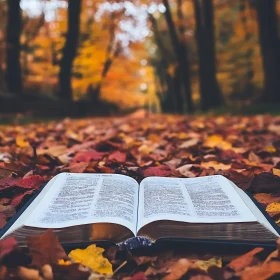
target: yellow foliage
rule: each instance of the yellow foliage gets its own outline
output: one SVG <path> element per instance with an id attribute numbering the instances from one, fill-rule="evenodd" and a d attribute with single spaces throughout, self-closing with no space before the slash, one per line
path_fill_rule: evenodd
<path id="1" fill-rule="evenodd" d="M 24 137 L 20 135 L 19 134 L 16 138 L 16 145 L 20 147 L 25 147 L 29 146 L 29 144 L 26 140 L 25 137 Z"/>
<path id="2" fill-rule="evenodd" d="M 271 216 L 273 216 L 280 213 L 280 203 L 274 202 L 272 203 L 270 203 L 266 208 L 267 213 Z"/>
<path id="3" fill-rule="evenodd" d="M 58 262 L 59 265 L 63 265 L 68 266 L 66 265 L 70 265 L 73 263 L 70 261 L 66 261 L 62 259 L 61 258 Z"/>
<path id="4" fill-rule="evenodd" d="M 220 258 L 213 257 L 208 260 L 204 261 L 202 260 L 198 260 L 194 263 L 196 267 L 197 267 L 202 270 L 207 271 L 209 267 L 214 266 L 220 267 L 221 269 L 222 265 L 222 259 Z"/>
<path id="5" fill-rule="evenodd" d="M 273 174 L 280 177 L 280 169 L 273 168 L 272 170 Z"/>
<path id="6" fill-rule="evenodd" d="M 219 135 L 212 135 L 205 141 L 204 146 L 206 146 L 212 148 L 219 147 L 217 148 L 226 149 L 224 150 L 233 148 L 232 147 L 231 143 L 228 142 L 223 140 L 223 137 Z"/>
<path id="7" fill-rule="evenodd" d="M 215 169 L 216 170 L 227 170 L 231 168 L 231 167 L 230 163 L 229 165 L 225 165 L 225 164 L 214 161 L 210 161 L 208 162 L 203 162 L 202 161 L 201 166 L 205 168 L 209 168 L 211 167 Z"/>
<path id="8" fill-rule="evenodd" d="M 76 262 L 88 267 L 92 269 L 93 271 L 104 274 L 108 274 L 112 275 L 113 274 L 112 265 L 108 260 L 109 259 L 104 258 L 102 254 L 105 250 L 102 248 L 97 247 L 95 246 L 97 245 L 93 244 L 84 249 L 76 249 L 71 251 L 68 256 Z"/>
<path id="9" fill-rule="evenodd" d="M 272 146 L 269 146 L 265 148 L 265 150 L 272 153 L 276 152 L 276 148 Z"/>

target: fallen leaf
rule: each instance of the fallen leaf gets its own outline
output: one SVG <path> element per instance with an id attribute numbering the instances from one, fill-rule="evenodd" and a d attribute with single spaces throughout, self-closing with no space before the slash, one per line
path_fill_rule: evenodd
<path id="1" fill-rule="evenodd" d="M 165 165 L 161 165 L 154 167 L 150 167 L 146 168 L 143 172 L 145 177 L 156 176 L 160 176 L 164 177 L 169 176 L 171 172 L 169 167 Z"/>
<path id="2" fill-rule="evenodd" d="M 279 193 L 280 191 L 280 177 L 276 176 L 271 173 L 265 172 L 253 176 L 255 177 L 252 180 L 248 189 L 248 191 L 254 194 L 259 193 Z"/>
<path id="3" fill-rule="evenodd" d="M 24 192 L 13 197 L 13 198 L 10 203 L 13 207 L 18 207 L 24 200 L 25 202 L 25 199 L 35 191 L 32 190 L 28 190 Z"/>
<path id="4" fill-rule="evenodd" d="M 183 149 L 184 149 L 197 145 L 199 141 L 199 139 L 197 139 L 193 138 L 193 139 L 188 140 L 180 144 L 178 148 Z"/>
<path id="5" fill-rule="evenodd" d="M 222 260 L 223 259 L 214 257 L 212 258 L 211 258 L 207 260 L 198 260 L 194 262 L 194 265 L 198 268 L 202 270 L 207 271 L 209 267 L 213 266 L 222 267 Z"/>
<path id="6" fill-rule="evenodd" d="M 115 151 L 115 152 L 109 155 L 108 160 L 114 161 L 122 163 L 126 162 L 126 154 L 119 151 Z"/>
<path id="7" fill-rule="evenodd" d="M 258 193 L 254 195 L 254 198 L 261 204 L 266 207 L 269 203 L 270 204 L 274 202 L 276 202 L 280 203 L 280 196 L 273 196 L 272 194 L 262 193 Z"/>
<path id="8" fill-rule="evenodd" d="M 1 259 L 10 253 L 16 248 L 17 244 L 17 242 L 15 238 L 13 237 L 7 237 L 7 238 L 0 240 L 0 262 L 1 260 Z"/>
<path id="9" fill-rule="evenodd" d="M 69 167 L 69 171 L 73 173 L 83 173 L 85 171 L 89 164 L 88 162 L 74 162 L 70 164 Z"/>
<path id="10" fill-rule="evenodd" d="M 258 263 L 259 262 L 257 258 L 256 259 L 256 255 L 264 250 L 263 248 L 255 248 L 249 252 L 231 261 L 227 266 L 229 268 L 235 271 L 236 272 L 238 272 L 242 270 L 247 267 L 252 266 Z"/>
<path id="11" fill-rule="evenodd" d="M 244 280 L 257 280 L 272 279 L 273 276 L 277 274 L 278 277 L 273 279 L 277 279 L 279 276 L 280 270 L 280 266 L 278 261 L 272 261 L 268 262 L 263 264 L 263 265 L 255 267 L 249 267 L 244 270 L 241 274 L 241 279 Z"/>
<path id="12" fill-rule="evenodd" d="M 201 167 L 207 168 L 211 168 L 211 167 L 215 169 L 216 170 L 228 170 L 232 167 L 231 166 L 230 164 L 225 165 L 227 164 L 220 163 L 215 161 L 211 161 L 207 162 L 201 162 Z"/>
<path id="13" fill-rule="evenodd" d="M 19 134 L 16 138 L 16 145 L 22 148 L 24 147 L 28 147 L 29 146 L 29 142 L 27 141 L 26 140 L 24 136 L 20 135 Z"/>
<path id="14" fill-rule="evenodd" d="M 23 187 L 21 188 L 30 189 L 36 189 L 36 190 L 40 188 L 45 182 L 44 178 L 38 175 L 32 175 L 28 177 L 26 177 L 15 182 L 14 186 Z"/>
<path id="15" fill-rule="evenodd" d="M 30 253 L 32 257 L 32 264 L 39 267 L 45 264 L 54 264 L 58 263 L 59 260 L 62 259 L 66 258 L 67 256 L 64 250 L 60 244 L 57 237 L 53 232 L 52 230 L 48 229 L 43 234 L 27 237 L 27 245 L 29 249 Z"/>
<path id="16" fill-rule="evenodd" d="M 273 175 L 279 176 L 280 178 L 280 169 L 273 168 L 272 171 Z"/>
<path id="17" fill-rule="evenodd" d="M 197 176 L 196 175 L 195 173 L 191 171 L 191 167 L 192 169 L 194 165 L 192 164 L 187 164 L 185 165 L 184 165 L 176 169 L 176 171 L 177 171 L 182 175 L 186 177 L 192 178 Z"/>
<path id="18" fill-rule="evenodd" d="M 94 150 L 90 150 L 92 151 L 80 152 L 78 152 L 74 157 L 72 160 L 74 162 L 85 162 L 96 161 L 100 160 L 104 157 L 105 153 L 98 152 Z"/>
<path id="19" fill-rule="evenodd" d="M 208 137 L 204 143 L 204 147 L 205 146 L 212 148 L 218 147 L 218 148 L 226 150 L 232 148 L 232 144 L 226 141 L 224 141 L 223 137 L 219 135 L 213 135 L 209 137 Z"/>
<path id="20" fill-rule="evenodd" d="M 57 279 L 74 280 L 88 280 L 90 275 L 90 271 L 82 268 L 80 264 L 76 263 L 74 263 L 70 265 L 60 265 L 56 264 L 52 265 L 52 267 L 53 279 Z"/>
<path id="21" fill-rule="evenodd" d="M 92 269 L 94 271 L 99 273 L 112 275 L 113 274 L 112 265 L 108 260 L 109 259 L 104 258 L 102 254 L 105 250 L 102 248 L 97 247 L 95 246 L 97 245 L 93 244 L 84 249 L 76 249 L 71 251 L 68 256 L 74 261 Z"/>
<path id="22" fill-rule="evenodd" d="M 266 212 L 272 217 L 277 215 L 280 214 L 280 203 L 274 202 L 270 204 L 266 207 Z"/>
<path id="23" fill-rule="evenodd" d="M 170 280 L 179 279 L 185 274 L 186 274 L 189 269 L 192 265 L 192 264 L 188 259 L 182 258 L 184 259 L 180 259 L 173 265 L 168 269 L 168 275 L 162 278 L 162 280 Z"/>

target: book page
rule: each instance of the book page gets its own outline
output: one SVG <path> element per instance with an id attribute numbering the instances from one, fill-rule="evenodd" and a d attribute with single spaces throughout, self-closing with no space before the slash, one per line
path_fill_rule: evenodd
<path id="1" fill-rule="evenodd" d="M 23 226 L 25 222 L 33 211 L 41 201 L 47 193 L 54 183 L 57 178 L 57 176 L 51 179 L 38 195 L 32 202 L 18 218 L 8 230 L 1 237 L 1 239 L 5 237 L 11 233 L 15 230 Z"/>
<path id="2" fill-rule="evenodd" d="M 226 178 L 219 175 L 183 179 L 179 178 L 150 177 L 143 180 L 140 185 L 139 196 L 138 224 L 137 229 L 138 230 L 145 225 L 154 221 L 163 220 L 197 223 L 224 223 L 257 221 L 257 220 Z"/>
<path id="3" fill-rule="evenodd" d="M 61 173 L 58 177 L 52 187 L 33 211 L 27 220 L 24 224 L 26 226 L 45 228 L 60 228 L 83 224 L 98 223 L 113 223 L 122 225 L 128 228 L 135 234 L 136 230 L 138 201 L 138 194 L 139 184 L 133 179 L 124 175 L 108 174 L 79 174 Z"/>

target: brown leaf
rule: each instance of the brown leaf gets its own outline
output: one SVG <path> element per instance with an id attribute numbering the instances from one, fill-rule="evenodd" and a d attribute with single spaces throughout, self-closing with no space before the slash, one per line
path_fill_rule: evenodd
<path id="1" fill-rule="evenodd" d="M 255 194 L 256 193 L 279 193 L 280 191 L 280 177 L 279 177 L 267 172 L 265 172 L 255 175 L 248 189 L 248 191 Z"/>
<path id="2" fill-rule="evenodd" d="M 70 164 L 69 167 L 69 171 L 73 173 L 83 173 L 85 171 L 89 164 L 88 162 L 74 162 Z"/>
<path id="3" fill-rule="evenodd" d="M 13 217 L 11 216 L 15 215 L 16 211 L 14 207 L 11 205 L 0 205 L 0 214 L 1 214 L 7 217 Z"/>
<path id="4" fill-rule="evenodd" d="M 276 202 L 280 203 L 280 195 L 276 195 L 264 193 L 258 193 L 254 195 L 254 198 L 261 204 L 263 205 L 261 206 L 266 206 L 274 202 Z"/>
<path id="5" fill-rule="evenodd" d="M 157 258 L 158 257 L 142 256 L 138 256 L 133 258 L 135 262 L 136 262 L 138 266 L 144 264 L 150 263 L 155 261 Z"/>
<path id="6" fill-rule="evenodd" d="M 61 259 L 67 258 L 67 256 L 64 250 L 60 244 L 57 237 L 53 232 L 53 231 L 49 229 L 44 233 L 40 235 L 32 236 L 27 238 L 27 243 L 30 253 L 32 257 L 32 264 L 37 266 L 41 266 L 45 264 L 54 264 L 58 263 L 58 260 Z"/>
<path id="7" fill-rule="evenodd" d="M 90 274 L 91 273 L 87 270 L 83 269 L 82 268 L 79 263 L 74 263 L 72 264 L 67 266 L 54 264 L 52 265 L 53 273 L 53 279 L 81 280 L 86 280 L 89 278 Z"/>
<path id="8" fill-rule="evenodd" d="M 257 263 L 258 263 L 258 261 L 256 257 L 257 254 L 264 250 L 263 248 L 256 248 L 251 251 L 231 261 L 227 266 L 229 268 L 235 271 L 236 272 L 238 272 L 249 266 L 251 266 Z"/>
<path id="9" fill-rule="evenodd" d="M 179 279 L 185 274 L 186 274 L 189 269 L 192 265 L 192 263 L 187 259 L 183 259 L 185 258 L 181 259 L 180 259 L 173 265 L 168 269 L 169 274 L 161 279 L 164 280 L 170 280 Z"/>

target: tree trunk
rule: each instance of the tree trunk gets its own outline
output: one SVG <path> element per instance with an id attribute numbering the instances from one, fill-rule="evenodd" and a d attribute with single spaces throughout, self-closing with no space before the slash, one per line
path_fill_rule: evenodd
<path id="1" fill-rule="evenodd" d="M 59 98 L 70 101 L 72 100 L 71 76 L 72 72 L 73 62 L 75 58 L 77 51 L 79 37 L 80 23 L 81 0 L 68 0 L 68 27 L 65 44 L 62 53 L 62 58 L 60 62 L 59 85 Z"/>
<path id="2" fill-rule="evenodd" d="M 149 18 L 153 29 L 155 41 L 159 50 L 160 56 L 160 65 L 158 70 L 159 74 L 159 80 L 163 89 L 163 96 L 160 96 L 161 108 L 164 113 L 174 113 L 178 112 L 178 110 L 176 102 L 176 96 L 174 90 L 173 80 L 172 76 L 168 73 L 168 70 L 169 64 L 167 60 L 168 56 L 168 52 L 166 50 L 162 41 L 156 20 L 152 14 L 149 14 Z"/>
<path id="3" fill-rule="evenodd" d="M 176 31 L 174 22 L 171 14 L 169 2 L 168 0 L 163 0 L 166 10 L 164 14 L 168 27 L 171 40 L 178 65 L 182 83 L 184 88 L 184 92 L 183 96 L 180 96 L 180 93 L 177 93 L 183 102 L 179 102 L 180 104 L 179 113 L 183 113 L 187 111 L 190 113 L 194 111 L 194 107 L 191 92 L 191 88 L 189 68 L 189 63 L 187 54 L 187 50 L 184 44 L 179 40 L 178 35 Z"/>
<path id="4" fill-rule="evenodd" d="M 257 0 L 256 3 L 257 14 L 259 23 L 259 37 L 263 59 L 264 79 L 264 88 L 263 101 L 268 102 L 280 102 L 280 79 L 279 75 L 280 71 L 280 43 L 278 36 L 277 25 L 276 4 L 276 0 Z"/>
<path id="5" fill-rule="evenodd" d="M 199 60 L 199 79 L 200 87 L 201 103 L 201 107 L 204 111 L 221 105 L 224 103 L 220 88 L 217 81 L 216 74 L 215 46 L 214 25 L 213 4 L 212 0 L 193 0 L 195 12 L 196 24 L 196 38 Z"/>
<path id="6" fill-rule="evenodd" d="M 22 80 L 21 76 L 20 53 L 20 45 L 21 23 L 22 20 L 21 17 L 20 0 L 7 0 L 8 10 L 7 26 L 6 30 L 7 42 L 6 65 L 6 81 L 7 87 L 10 93 L 15 94 L 19 97 L 22 93 Z"/>

